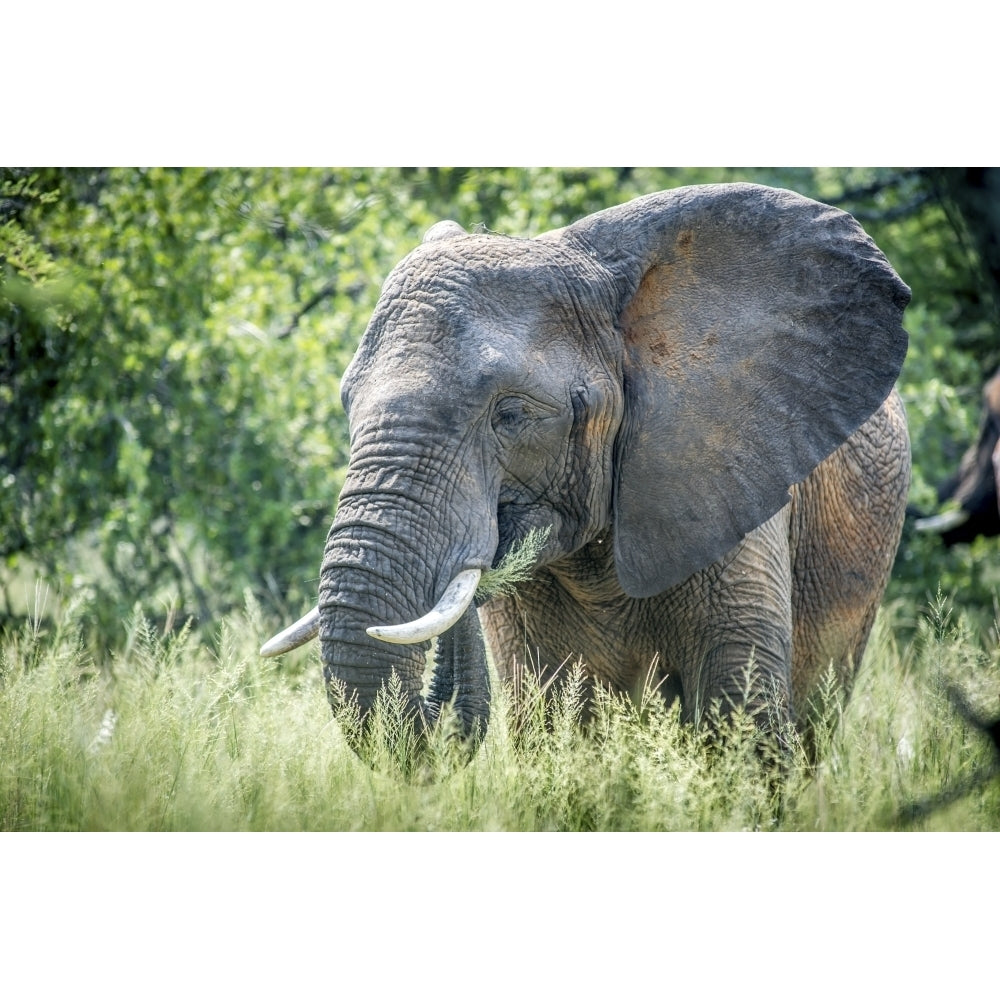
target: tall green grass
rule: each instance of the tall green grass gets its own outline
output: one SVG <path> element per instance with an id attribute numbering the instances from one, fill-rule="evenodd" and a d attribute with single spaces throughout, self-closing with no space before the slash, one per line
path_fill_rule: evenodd
<path id="1" fill-rule="evenodd" d="M 463 766 L 446 737 L 435 737 L 418 761 L 391 694 L 383 700 L 366 749 L 373 767 L 358 760 L 328 710 L 315 651 L 266 661 L 256 654 L 264 628 L 254 606 L 224 622 L 212 648 L 187 629 L 158 635 L 138 610 L 125 626 L 127 640 L 121 652 L 95 658 L 80 638 L 87 607 L 70 608 L 48 631 L 34 622 L 0 642 L 0 830 L 240 831 L 245 830 L 438 831 L 985 830 L 1000 830 L 1000 778 L 992 777 L 996 755 L 988 739 L 956 711 L 947 689 L 954 684 L 983 716 L 1000 716 L 1000 661 L 995 638 L 979 636 L 942 601 L 920 618 L 913 638 L 900 642 L 900 607 L 883 610 L 852 697 L 845 708 L 832 690 L 824 706 L 829 725 L 820 730 L 820 762 L 814 766 L 794 753 L 781 783 L 761 766 L 756 734 L 746 718 L 733 717 L 722 740 L 681 723 L 678 712 L 650 697 L 641 705 L 601 695 L 586 726 L 581 721 L 583 677 L 570 667 L 547 713 L 537 699 L 516 716 L 504 690 L 496 690 L 489 733 L 472 760 Z"/>

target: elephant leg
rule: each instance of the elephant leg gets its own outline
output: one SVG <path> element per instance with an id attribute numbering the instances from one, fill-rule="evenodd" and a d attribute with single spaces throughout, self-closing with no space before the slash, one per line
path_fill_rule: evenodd
<path id="1" fill-rule="evenodd" d="M 518 730 L 536 713 L 545 715 L 545 696 L 559 670 L 554 671 L 543 653 L 530 642 L 526 620 L 517 600 L 512 596 L 498 595 L 478 610 L 483 630 L 499 680 L 504 686 L 510 699 L 514 726 Z"/>
<path id="2" fill-rule="evenodd" d="M 513 598 L 502 593 L 492 598 L 477 611 L 498 678 L 504 682 L 511 681 L 521 669 L 519 665 L 523 659 L 524 647 L 524 623 Z"/>
<path id="3" fill-rule="evenodd" d="M 684 718 L 696 722 L 724 718 L 739 708 L 748 711 L 760 729 L 782 739 L 791 720 L 790 693 L 792 634 L 791 591 L 788 542 L 788 507 L 749 534 L 722 560 L 700 572 L 667 594 L 673 636 L 667 642 L 668 655 L 682 683 Z"/>
<path id="4" fill-rule="evenodd" d="M 818 707 L 811 704 L 832 666 L 840 692 L 848 696 L 890 574 L 904 519 L 910 471 L 909 444 L 902 404 L 894 392 L 879 411 L 801 484 L 792 489 L 791 539 L 793 603 L 796 609 L 793 649 L 792 698 L 804 729 L 808 729 L 808 716 Z"/>

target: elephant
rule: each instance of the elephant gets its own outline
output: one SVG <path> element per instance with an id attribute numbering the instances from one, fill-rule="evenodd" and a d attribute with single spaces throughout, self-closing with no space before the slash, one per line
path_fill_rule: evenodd
<path id="1" fill-rule="evenodd" d="M 529 239 L 465 230 L 454 221 L 439 222 L 390 273 L 341 388 L 350 431 L 350 463 L 323 553 L 317 607 L 262 647 L 262 655 L 278 655 L 319 635 L 326 688 L 335 714 L 351 703 L 363 721 L 391 677 L 418 731 L 435 724 L 449 705 L 461 739 L 473 747 L 486 731 L 490 708 L 489 644 L 495 676 L 516 693 L 533 673 L 544 690 L 566 663 L 580 662 L 591 698 L 599 686 L 629 699 L 655 689 L 691 723 L 717 724 L 740 708 L 768 735 L 809 730 L 810 702 L 829 674 L 848 693 L 884 592 L 902 528 L 911 467 L 905 411 L 895 387 L 909 341 L 901 320 L 911 292 L 851 215 L 788 190 L 741 183 L 689 186 L 645 195 Z M 528 581 L 484 600 L 479 582 L 533 531 L 547 532 Z M 427 694 L 421 688 L 431 638 L 438 643 Z"/>
<path id="2" fill-rule="evenodd" d="M 917 520 L 914 527 L 919 531 L 937 533 L 946 546 L 970 542 L 979 536 L 992 537 L 1000 534 L 1000 425 L 1000 369 L 987 382 L 983 390 L 983 404 L 978 440 L 963 454 L 958 471 L 938 488 L 938 502 L 957 501 L 958 508 Z"/>

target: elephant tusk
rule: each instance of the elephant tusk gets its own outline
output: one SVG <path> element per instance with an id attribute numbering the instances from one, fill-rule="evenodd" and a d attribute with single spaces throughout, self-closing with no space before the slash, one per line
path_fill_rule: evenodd
<path id="1" fill-rule="evenodd" d="M 319 629 L 319 611 L 317 606 L 301 619 L 272 638 L 261 647 L 260 652 L 261 657 L 272 657 L 289 651 L 298 647 L 315 638 Z"/>
<path id="2" fill-rule="evenodd" d="M 446 632 L 458 622 L 474 598 L 481 575 L 481 569 L 469 569 L 461 572 L 451 581 L 438 603 L 428 614 L 414 621 L 393 626 L 383 625 L 370 627 L 366 630 L 368 635 L 386 642 L 398 644 L 412 644 L 422 642 Z"/>
<path id="3" fill-rule="evenodd" d="M 956 510 L 916 520 L 914 525 L 916 530 L 920 532 L 933 532 L 942 533 L 965 524 L 971 515 L 966 511 L 962 510 Z"/>

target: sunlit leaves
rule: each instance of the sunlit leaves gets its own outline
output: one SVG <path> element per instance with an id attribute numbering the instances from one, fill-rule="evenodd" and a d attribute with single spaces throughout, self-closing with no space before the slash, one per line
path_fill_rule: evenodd
<path id="1" fill-rule="evenodd" d="M 389 271 L 441 218 L 512 235 L 533 235 L 640 194 L 680 184 L 748 180 L 796 189 L 855 211 L 915 293 L 908 319 L 912 345 L 902 379 L 915 446 L 914 502 L 930 504 L 934 485 L 948 473 L 976 423 L 980 377 L 976 358 L 956 347 L 963 337 L 980 336 L 949 289 L 968 286 L 969 255 L 939 205 L 927 201 L 920 172 L 887 168 L 416 168 L 54 169 L 0 172 L 0 399 L 6 432 L 0 444 L 0 557 L 60 579 L 82 578 L 99 588 L 112 630 L 134 599 L 175 600 L 202 616 L 228 608 L 249 584 L 283 617 L 313 600 L 322 542 L 347 464 L 347 438 L 338 385 Z M 901 585 L 915 594 L 946 557 L 919 539 L 900 563 Z M 944 571 L 958 578 L 961 562 Z M 0 586 L 0 608 L 11 603 Z"/>

